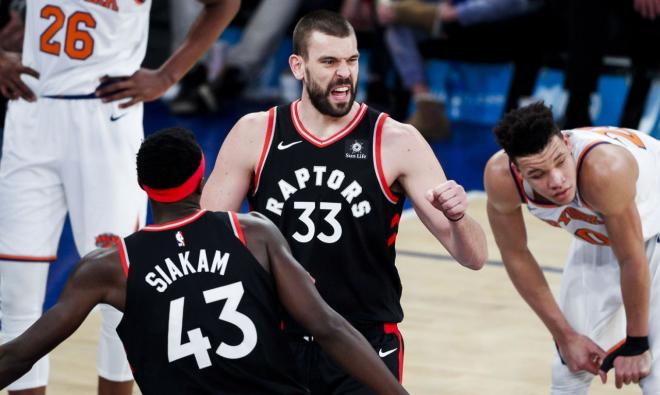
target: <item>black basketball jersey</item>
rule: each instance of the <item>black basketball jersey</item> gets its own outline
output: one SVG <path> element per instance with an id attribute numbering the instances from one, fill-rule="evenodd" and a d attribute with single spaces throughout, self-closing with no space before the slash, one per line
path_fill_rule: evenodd
<path id="1" fill-rule="evenodd" d="M 266 140 L 249 199 L 251 208 L 267 216 L 276 224 L 288 240 L 294 256 L 316 280 L 317 289 L 328 304 L 355 325 L 378 322 L 400 322 L 403 316 L 400 300 L 402 288 L 395 262 L 395 241 L 404 198 L 391 192 L 385 180 L 381 166 L 380 145 L 382 128 L 387 116 L 361 105 L 357 114 L 345 128 L 326 140 L 320 140 L 307 131 L 299 119 L 297 110 L 298 102 L 270 109 Z"/>
<path id="2" fill-rule="evenodd" d="M 307 394 L 294 370 L 292 357 L 280 329 L 281 311 L 271 275 L 260 265 L 245 246 L 241 229 L 235 214 L 200 211 L 193 216 L 169 223 L 146 227 L 120 242 L 120 255 L 124 257 L 128 275 L 127 282 L 125 311 L 117 331 L 123 343 L 136 380 L 143 394 Z"/>

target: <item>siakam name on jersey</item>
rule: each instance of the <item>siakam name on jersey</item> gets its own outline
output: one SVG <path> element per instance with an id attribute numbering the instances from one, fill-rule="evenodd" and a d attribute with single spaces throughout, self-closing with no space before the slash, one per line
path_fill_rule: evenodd
<path id="1" fill-rule="evenodd" d="M 336 169 L 329 172 L 326 166 L 313 166 L 311 171 L 307 168 L 301 168 L 294 171 L 296 187 L 282 178 L 278 182 L 281 195 L 281 200 L 272 197 L 268 198 L 265 209 L 281 216 L 284 203 L 293 195 L 300 190 L 307 188 L 310 184 L 319 187 L 324 185 L 332 190 L 339 191 L 341 195 L 351 207 L 352 214 L 355 218 L 359 218 L 371 212 L 371 206 L 368 200 L 363 200 L 354 203 L 352 202 L 362 194 L 363 189 L 359 183 L 354 180 L 350 182 L 346 181 L 346 176 L 343 171 Z"/>
<path id="2" fill-rule="evenodd" d="M 196 260 L 190 258 L 190 251 L 185 251 L 178 254 L 177 259 L 165 258 L 163 268 L 159 265 L 155 265 L 154 270 L 150 272 L 145 276 L 145 280 L 150 286 L 155 287 L 158 292 L 163 292 L 175 281 L 188 275 L 202 272 L 211 273 L 217 273 L 220 275 L 224 275 L 227 267 L 230 254 L 221 252 L 217 250 L 213 253 L 212 260 L 209 267 L 209 256 L 205 249 L 200 249 Z M 194 266 L 193 262 L 197 263 Z"/>

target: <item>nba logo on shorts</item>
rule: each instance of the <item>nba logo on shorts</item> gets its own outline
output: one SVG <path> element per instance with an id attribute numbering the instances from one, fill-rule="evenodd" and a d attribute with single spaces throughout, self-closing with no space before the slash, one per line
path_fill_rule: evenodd
<path id="1" fill-rule="evenodd" d="M 184 247 L 185 245 L 185 241 L 183 235 L 181 231 L 177 231 L 175 235 L 176 240 L 179 247 Z"/>

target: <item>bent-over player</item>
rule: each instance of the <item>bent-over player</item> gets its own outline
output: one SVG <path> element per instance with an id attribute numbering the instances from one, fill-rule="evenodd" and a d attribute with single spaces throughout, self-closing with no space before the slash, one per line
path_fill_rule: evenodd
<path id="1" fill-rule="evenodd" d="M 660 394 L 660 365 L 651 361 L 660 351 L 660 246 L 660 142 L 634 130 L 611 127 L 592 127 L 562 131 L 554 124 L 551 111 L 540 102 L 507 113 L 494 130 L 502 149 L 489 160 L 485 172 L 488 217 L 509 276 L 520 294 L 546 325 L 557 345 L 558 355 L 552 369 L 552 394 L 586 394 L 594 375 L 599 373 L 603 382 L 607 379 L 606 372 L 614 366 L 616 387 L 640 381 L 644 394 Z M 559 303 L 555 301 L 536 260 L 527 248 L 527 236 L 521 209 L 523 205 L 535 216 L 553 226 L 562 228 L 575 235 L 563 275 Z"/>

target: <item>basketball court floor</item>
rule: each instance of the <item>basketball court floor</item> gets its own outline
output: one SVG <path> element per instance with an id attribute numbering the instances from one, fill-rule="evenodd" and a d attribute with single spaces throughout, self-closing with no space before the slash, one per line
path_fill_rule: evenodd
<path id="1" fill-rule="evenodd" d="M 479 272 L 463 268 L 454 261 L 412 213 L 402 221 L 397 242 L 398 252 L 397 265 L 401 274 L 403 286 L 403 305 L 406 316 L 401 327 L 405 342 L 404 385 L 411 394 L 430 395 L 525 395 L 548 394 L 551 361 L 555 354 L 553 342 L 547 331 L 513 288 L 503 267 L 487 222 L 484 196 L 474 195 L 471 200 L 469 213 L 478 220 L 487 231 L 490 262 Z M 52 395 L 86 395 L 96 393 L 95 357 L 100 318 L 99 313 L 92 313 L 80 330 L 51 355 L 51 383 L 48 393 Z M 569 242 L 569 235 L 526 215 L 530 240 L 530 247 L 542 266 L 553 291 L 558 292 L 560 275 Z M 591 395 L 623 394 L 642 394 L 638 387 L 615 389 L 610 373 L 610 380 L 605 387 L 596 378 L 592 385 Z"/>

